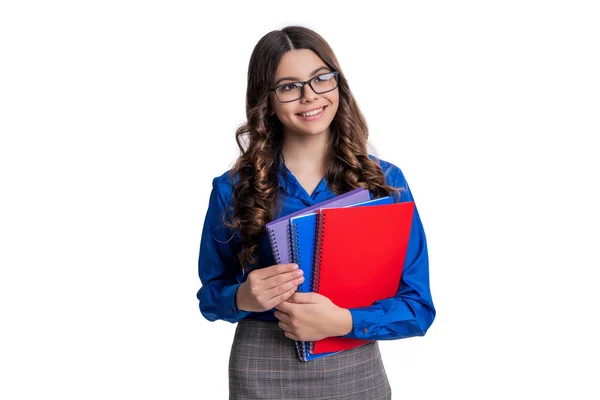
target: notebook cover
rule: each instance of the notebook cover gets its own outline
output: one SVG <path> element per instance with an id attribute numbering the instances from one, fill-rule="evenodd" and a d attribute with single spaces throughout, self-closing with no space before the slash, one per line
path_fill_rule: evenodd
<path id="1" fill-rule="evenodd" d="M 313 290 L 327 297 L 340 307 L 347 308 L 368 307 L 375 301 L 395 296 L 399 286 L 411 229 L 414 210 L 414 202 L 404 202 L 373 207 L 327 208 L 319 210 L 318 217 L 317 249 L 313 277 Z M 349 349 L 370 342 L 366 340 L 350 338 L 330 337 L 312 343 L 312 354 L 319 354 Z"/>
<path id="2" fill-rule="evenodd" d="M 274 259 L 277 264 L 286 264 L 292 262 L 291 247 L 289 229 L 289 222 L 290 218 L 308 213 L 317 210 L 321 207 L 326 206 L 342 206 L 363 201 L 368 201 L 370 197 L 369 191 L 363 188 L 358 188 L 351 191 L 316 204 L 287 215 L 266 224 L 266 228 L 269 238 L 272 252 Z"/>
<path id="3" fill-rule="evenodd" d="M 300 269 L 304 270 L 304 282 L 297 287 L 299 292 L 312 292 L 314 254 L 315 248 L 317 221 L 317 213 L 312 212 L 301 216 L 290 218 L 290 229 L 292 248 L 292 261 L 298 264 Z M 319 354 L 315 354 L 311 353 L 311 342 L 306 342 L 296 341 L 297 350 L 299 357 L 302 361 L 308 361 L 337 353 L 331 352 Z M 393 199 L 389 196 L 358 203 L 346 206 L 346 207 L 365 206 L 373 206 L 393 203 Z"/>

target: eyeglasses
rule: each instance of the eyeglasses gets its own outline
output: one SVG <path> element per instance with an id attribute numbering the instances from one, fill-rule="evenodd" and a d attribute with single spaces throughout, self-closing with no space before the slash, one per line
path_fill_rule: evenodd
<path id="1" fill-rule="evenodd" d="M 304 88 L 307 83 L 316 94 L 322 94 L 336 89 L 338 85 L 338 71 L 331 71 L 317 76 L 305 82 L 289 82 L 270 89 L 275 92 L 277 98 L 280 102 L 285 103 L 295 101 L 303 97 L 304 93 Z"/>

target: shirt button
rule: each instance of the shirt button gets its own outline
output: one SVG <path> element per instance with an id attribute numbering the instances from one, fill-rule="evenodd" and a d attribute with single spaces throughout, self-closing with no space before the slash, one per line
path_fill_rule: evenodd
<path id="1" fill-rule="evenodd" d="M 229 311 L 230 313 L 234 313 L 234 312 L 233 308 L 230 308 Z"/>
<path id="2" fill-rule="evenodd" d="M 367 330 L 369 329 L 365 328 L 361 331 L 365 334 L 369 331 Z"/>

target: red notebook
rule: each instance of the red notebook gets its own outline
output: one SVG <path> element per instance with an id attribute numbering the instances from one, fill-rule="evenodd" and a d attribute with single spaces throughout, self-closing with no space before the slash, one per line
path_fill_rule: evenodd
<path id="1" fill-rule="evenodd" d="M 387 205 L 357 207 L 321 209 L 319 213 L 317 238 L 313 276 L 313 290 L 327 297 L 339 307 L 348 308 L 364 307 L 372 305 L 375 301 L 393 297 L 398 291 L 411 229 L 414 210 L 414 202 L 404 202 Z M 368 340 L 350 338 L 330 337 L 312 343 L 312 354 L 318 354 L 350 349 L 369 342 Z"/>

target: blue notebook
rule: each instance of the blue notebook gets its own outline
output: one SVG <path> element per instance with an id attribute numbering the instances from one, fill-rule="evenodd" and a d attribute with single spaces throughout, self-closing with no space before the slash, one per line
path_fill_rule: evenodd
<path id="1" fill-rule="evenodd" d="M 300 216 L 290 218 L 290 240 L 292 247 L 292 258 L 293 262 L 297 263 L 304 273 L 304 282 L 298 288 L 298 292 L 312 292 L 313 272 L 315 245 L 316 240 L 317 218 L 317 213 L 311 213 Z M 296 341 L 296 350 L 301 361 L 308 361 L 327 356 L 335 353 L 312 354 L 310 350 L 311 348 L 311 342 Z M 388 196 L 345 206 L 343 207 L 368 206 L 374 206 L 394 203 L 392 198 Z M 328 208 L 327 206 L 322 208 Z"/>

